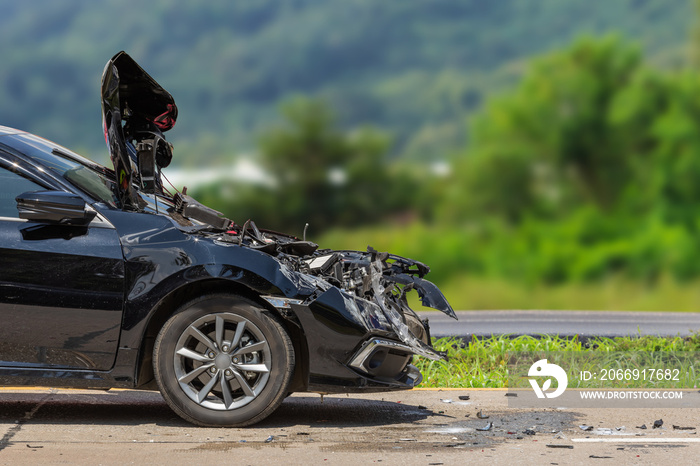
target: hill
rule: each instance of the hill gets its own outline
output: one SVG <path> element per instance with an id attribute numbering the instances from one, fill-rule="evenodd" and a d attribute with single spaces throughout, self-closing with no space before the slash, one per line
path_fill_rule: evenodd
<path id="1" fill-rule="evenodd" d="M 175 96 L 181 116 L 170 138 L 177 146 L 178 163 L 188 163 L 181 155 L 188 152 L 213 162 L 254 148 L 258 132 L 277 121 L 279 103 L 297 93 L 320 96 L 330 101 L 343 128 L 369 124 L 390 132 L 395 137 L 394 154 L 414 159 L 438 159 L 463 144 L 467 118 L 487 94 L 516 80 L 529 56 L 561 47 L 582 34 L 598 35 L 613 32 L 639 43 L 648 58 L 662 66 L 677 66 L 683 59 L 694 12 L 690 1 L 636 0 L 593 2 L 582 0 L 534 0 L 486 2 L 482 0 L 407 0 L 395 1 L 345 0 L 263 0 L 234 2 L 222 0 L 199 2 L 120 0 L 34 0 L 27 2 L 0 0 L 0 123 L 33 131 L 102 160 L 106 159 L 100 126 L 99 81 L 105 61 L 119 50 L 126 50 Z"/>

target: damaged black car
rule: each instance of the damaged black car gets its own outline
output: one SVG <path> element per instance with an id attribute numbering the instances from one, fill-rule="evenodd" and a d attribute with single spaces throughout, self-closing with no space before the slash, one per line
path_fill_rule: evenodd
<path id="1" fill-rule="evenodd" d="M 423 378 L 412 362 L 414 355 L 437 360 L 446 356 L 431 348 L 429 326 L 407 304 L 406 294 L 415 290 L 425 306 L 456 316 L 438 287 L 423 278 L 430 268 L 417 261 L 378 251 L 343 251 L 323 249 L 306 238 L 265 230 L 249 220 L 238 224 L 192 199 L 185 191 L 172 193 L 164 186 L 161 171 L 169 165 L 174 151 L 163 135 L 175 124 L 178 110 L 172 97 L 128 55 L 121 51 L 108 62 L 103 74 L 101 91 L 104 131 L 114 169 L 108 169 L 40 137 L 0 126 L 0 382 L 4 385 L 38 385 L 104 389 L 117 387 L 159 390 L 171 408 L 184 419 L 202 426 L 243 426 L 258 422 L 274 411 L 288 394 L 295 392 L 342 393 L 411 389 Z"/>

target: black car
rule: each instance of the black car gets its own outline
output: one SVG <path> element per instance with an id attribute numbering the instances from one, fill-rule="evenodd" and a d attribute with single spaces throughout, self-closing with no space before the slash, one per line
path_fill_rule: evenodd
<path id="1" fill-rule="evenodd" d="M 169 164 L 173 150 L 162 134 L 175 124 L 177 109 L 171 96 L 123 51 L 107 62 L 101 85 L 105 135 L 115 170 L 105 168 L 58 145 L 22 131 L 0 126 L 0 384 L 104 388 L 118 387 L 159 390 L 174 411 L 188 421 L 205 426 L 244 426 L 268 417 L 291 392 L 343 393 L 411 389 L 423 379 L 411 362 L 414 355 L 435 359 L 445 358 L 430 346 L 429 326 L 407 304 L 406 293 L 416 289 L 425 305 L 454 316 L 453 310 L 436 286 L 422 278 L 430 269 L 420 262 L 377 251 L 338 251 L 323 249 L 303 238 L 260 229 L 251 220 L 240 226 L 181 192 L 170 195 L 161 182 L 161 169 Z"/>

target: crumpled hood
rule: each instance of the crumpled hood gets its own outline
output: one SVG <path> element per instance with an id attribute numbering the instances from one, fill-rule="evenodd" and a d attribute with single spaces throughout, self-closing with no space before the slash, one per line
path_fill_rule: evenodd
<path id="1" fill-rule="evenodd" d="M 407 294 L 416 290 L 423 305 L 438 310 L 455 319 L 456 315 L 446 298 L 436 285 L 424 278 L 430 271 L 430 267 L 418 261 L 385 252 L 380 252 L 370 247 L 366 251 L 319 249 L 317 244 L 285 234 L 257 228 L 250 220 L 242 227 L 234 224 L 225 232 L 210 229 L 200 230 L 198 234 L 208 237 L 216 244 L 229 247 L 235 245 L 271 256 L 280 264 L 284 275 L 292 282 L 303 286 L 305 293 L 287 298 L 300 298 L 306 304 L 320 298 L 326 306 L 330 306 L 327 301 L 335 302 L 339 299 L 345 302 L 345 309 L 353 315 L 357 322 L 365 322 L 368 331 L 377 330 L 391 331 L 417 354 L 433 359 L 444 359 L 446 355 L 435 350 L 430 345 L 429 325 L 408 305 Z"/>
<path id="2" fill-rule="evenodd" d="M 212 233 L 216 241 L 241 245 L 273 256 L 286 268 L 301 277 L 314 278 L 309 283 L 310 288 L 316 287 L 319 292 L 312 296 L 319 297 L 333 288 L 337 289 L 350 312 L 357 314 L 357 322 L 379 322 L 377 328 L 389 328 L 417 354 L 433 359 L 445 358 L 444 354 L 435 351 L 430 345 L 430 337 L 427 325 L 409 306 L 405 295 L 414 290 L 418 293 L 423 305 L 440 311 L 457 320 L 455 312 L 439 288 L 431 282 L 423 278 L 430 271 L 429 267 L 419 261 L 376 250 L 370 247 L 365 251 L 317 249 L 317 245 L 291 236 L 265 230 L 258 230 L 252 222 L 246 222 L 245 226 L 241 228 L 234 225 L 228 233 Z M 368 329 L 376 326 L 368 324 Z"/>

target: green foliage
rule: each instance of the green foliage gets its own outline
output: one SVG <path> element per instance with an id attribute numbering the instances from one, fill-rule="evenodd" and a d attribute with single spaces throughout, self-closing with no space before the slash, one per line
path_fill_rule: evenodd
<path id="1" fill-rule="evenodd" d="M 700 251 L 694 239 L 700 226 L 697 208 L 700 203 L 700 135 L 700 82 L 693 73 L 664 73 L 645 66 L 636 48 L 614 37 L 600 39 L 582 38 L 570 47 L 535 60 L 516 90 L 488 101 L 483 111 L 472 120 L 472 138 L 466 155 L 457 164 L 439 217 L 473 239 L 472 259 L 462 264 L 468 273 L 508 278 L 534 284 L 591 281 L 620 274 L 651 283 L 667 272 L 680 281 L 700 275 Z"/>
<path id="2" fill-rule="evenodd" d="M 461 307 L 492 307 L 519 294 L 519 288 L 565 290 L 566 284 L 574 284 L 568 295 L 579 297 L 588 292 L 585 284 L 605 280 L 623 284 L 611 300 L 578 299 L 563 305 L 556 300 L 536 300 L 536 293 L 524 293 L 508 307 L 534 307 L 536 302 L 571 308 L 600 308 L 613 301 L 616 308 L 691 309 L 698 305 L 694 297 L 664 302 L 658 298 L 678 293 L 677 283 L 690 283 L 700 275 L 700 250 L 697 246 L 700 163 L 700 135 L 700 82 L 691 72 L 662 72 L 645 65 L 637 49 L 615 37 L 582 38 L 566 49 L 536 59 L 516 89 L 490 100 L 472 122 L 473 137 L 448 178 L 399 170 L 385 163 L 387 138 L 369 130 L 348 135 L 337 128 L 327 107 L 318 101 L 294 100 L 285 107 L 286 125 L 268 132 L 261 139 L 261 152 L 266 168 L 276 179 L 275 188 L 230 186 L 236 195 L 233 202 L 211 191 L 202 198 L 241 222 L 250 217 L 265 226 L 300 233 L 304 221 L 310 221 L 312 236 L 334 227 L 355 227 L 381 221 L 380 227 L 330 232 L 318 242 L 333 248 L 364 249 L 368 245 L 427 262 L 434 270 L 429 277 L 456 295 L 447 295 Z M 464 280 L 480 277 L 499 296 L 489 300 L 463 297 Z M 619 299 L 622 293 L 630 293 L 629 281 L 666 290 L 647 301 Z M 389 226 L 384 220 L 401 212 L 418 213 L 433 225 L 414 222 Z M 342 182 L 333 182 L 333 173 L 342 174 Z M 510 282 L 513 293 L 501 291 Z"/>
<path id="3" fill-rule="evenodd" d="M 392 172 L 385 158 L 389 142 L 386 136 L 375 130 L 366 128 L 347 134 L 335 128 L 333 116 L 327 106 L 321 101 L 296 98 L 282 107 L 286 125 L 268 130 L 260 139 L 261 162 L 274 181 L 273 186 L 230 186 L 235 195 L 232 199 L 220 195 L 221 187 L 206 187 L 195 194 L 203 201 L 224 212 L 241 223 L 250 218 L 266 228 L 286 230 L 297 224 L 300 231 L 306 221 L 316 233 L 332 226 L 348 226 L 374 222 L 386 215 L 411 205 L 413 180 L 405 174 Z"/>
<path id="4" fill-rule="evenodd" d="M 582 39 L 566 50 L 550 54 L 535 61 L 515 92 L 488 101 L 484 110 L 474 118 L 469 154 L 456 170 L 456 177 L 464 174 L 457 197 L 468 199 L 462 204 L 468 211 L 500 213 L 514 223 L 530 212 L 560 216 L 566 213 L 572 206 L 591 203 L 609 211 L 617 206 L 624 189 L 632 180 L 635 154 L 621 144 L 619 132 L 610 122 L 619 95 L 625 92 L 642 65 L 637 51 L 611 37 L 603 40 Z"/>
<path id="5" fill-rule="evenodd" d="M 539 337 L 525 336 L 514 337 L 502 336 L 480 339 L 474 338 L 466 342 L 452 338 L 445 338 L 434 340 L 433 345 L 437 350 L 447 352 L 450 361 L 432 361 L 420 358 L 416 361 L 416 365 L 425 377 L 421 387 L 460 388 L 508 388 L 509 376 L 509 364 L 521 353 L 558 353 L 572 355 L 578 361 L 584 361 L 588 358 L 596 361 L 596 368 L 617 368 L 615 356 L 623 352 L 638 353 L 649 362 L 642 369 L 653 367 L 668 367 L 668 359 L 663 357 L 670 352 L 677 352 L 678 358 L 671 367 L 679 369 L 682 380 L 680 388 L 694 388 L 698 383 L 695 366 L 695 357 L 700 348 L 700 339 L 697 334 L 689 338 L 663 338 L 647 336 L 642 337 L 604 338 L 591 339 L 584 343 L 577 338 L 567 339 L 545 335 Z M 652 365 L 652 358 L 659 358 L 667 363 Z M 674 385 L 668 383 L 656 385 L 666 387 Z M 641 381 L 636 381 L 634 387 L 640 387 Z M 577 372 L 571 368 L 571 374 Z"/>

